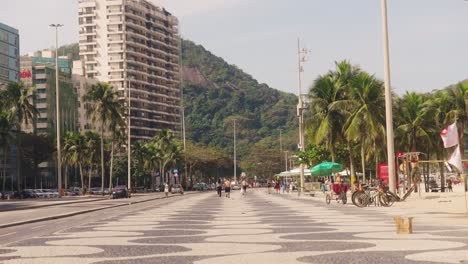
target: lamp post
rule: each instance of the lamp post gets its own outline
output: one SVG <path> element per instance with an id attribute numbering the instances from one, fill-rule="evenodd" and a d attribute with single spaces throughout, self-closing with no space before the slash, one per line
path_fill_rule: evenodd
<path id="1" fill-rule="evenodd" d="M 59 77 L 58 54 L 58 28 L 64 26 L 61 24 L 52 24 L 49 26 L 55 28 L 56 37 L 55 42 L 56 40 L 55 64 L 56 70 L 56 121 L 56 125 L 57 157 L 57 168 L 58 188 L 58 197 L 61 197 L 62 181 L 62 171 L 61 156 L 60 125 L 60 96 Z"/>
<path id="2" fill-rule="evenodd" d="M 388 167 L 389 185 L 390 191 L 395 192 L 395 164 L 394 143 L 393 124 L 392 101 L 390 70 L 389 46 L 388 33 L 387 8 L 387 0 L 382 0 L 381 8 L 382 16 L 383 45 L 384 55 L 384 63 L 385 97 L 386 121 L 387 147 Z"/>
<path id="3" fill-rule="evenodd" d="M 237 160 L 236 159 L 236 119 L 234 119 L 234 146 L 233 146 L 234 148 L 233 152 L 234 152 L 233 156 L 234 160 L 234 182 L 237 183 L 236 164 Z"/>
<path id="4" fill-rule="evenodd" d="M 305 149 L 304 143 L 303 118 L 304 103 L 302 99 L 302 88 L 301 73 L 303 70 L 302 63 L 307 61 L 306 55 L 308 54 L 308 50 L 304 48 L 301 49 L 300 44 L 300 40 L 298 39 L 298 82 L 298 96 L 297 115 L 299 119 L 299 144 L 298 146 L 300 151 L 304 151 Z M 301 161 L 300 170 L 300 178 L 301 182 L 300 187 L 298 194 L 299 196 L 304 190 L 304 165 Z"/>
<path id="5" fill-rule="evenodd" d="M 128 156 L 128 182 L 127 184 L 128 192 L 131 193 L 131 81 L 129 80 L 127 86 L 128 84 L 128 118 L 127 137 L 127 142 L 128 148 L 127 146 Z"/>

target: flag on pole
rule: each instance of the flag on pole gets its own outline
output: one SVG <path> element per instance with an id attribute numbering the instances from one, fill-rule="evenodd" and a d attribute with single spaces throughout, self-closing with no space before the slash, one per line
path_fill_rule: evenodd
<path id="1" fill-rule="evenodd" d="M 443 129 L 445 130 L 443 130 L 440 134 L 444 144 L 444 147 L 447 148 L 452 147 L 459 144 L 458 133 L 457 129 L 456 122 Z"/>
<path id="2" fill-rule="evenodd" d="M 457 168 L 460 173 L 463 173 L 463 168 L 461 155 L 460 150 L 460 146 L 459 148 L 458 144 L 454 151 L 450 156 L 448 162 L 449 163 L 455 167 Z"/>

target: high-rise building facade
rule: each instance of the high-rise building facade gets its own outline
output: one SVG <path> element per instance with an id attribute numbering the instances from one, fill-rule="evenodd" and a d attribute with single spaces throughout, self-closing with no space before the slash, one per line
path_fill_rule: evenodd
<path id="1" fill-rule="evenodd" d="M 162 129 L 170 129 L 179 133 L 181 122 L 180 99 L 181 94 L 180 87 L 179 62 L 180 58 L 179 45 L 180 41 L 178 29 L 178 20 L 163 8 L 145 0 L 79 0 L 80 50 L 80 58 L 83 63 L 85 77 L 104 82 L 108 82 L 118 91 L 123 103 L 128 101 L 128 90 L 130 90 L 131 112 L 131 139 L 150 139 L 158 131 Z"/>
<path id="2" fill-rule="evenodd" d="M 19 81 L 20 76 L 19 71 L 19 36 L 18 30 L 11 27 L 5 24 L 0 23 L 0 87 L 3 86 L 9 82 L 15 82 Z"/>
<path id="3" fill-rule="evenodd" d="M 21 56 L 21 81 L 28 87 L 34 87 L 35 95 L 32 103 L 38 111 L 38 115 L 34 118 L 33 122 L 27 125 L 23 124 L 22 131 L 47 136 L 55 142 L 56 134 L 56 82 L 55 55 L 47 51 L 31 56 Z M 72 83 L 71 66 L 70 60 L 66 57 L 61 57 L 58 59 L 59 69 L 60 107 L 60 119 L 61 135 L 64 136 L 66 131 L 76 132 L 78 129 L 78 97 L 75 88 Z M 33 181 L 25 181 L 24 187 L 52 187 L 56 186 L 57 172 L 55 156 L 53 156 L 47 161 L 41 162 L 38 166 L 39 181 L 36 185 L 32 185 Z"/>

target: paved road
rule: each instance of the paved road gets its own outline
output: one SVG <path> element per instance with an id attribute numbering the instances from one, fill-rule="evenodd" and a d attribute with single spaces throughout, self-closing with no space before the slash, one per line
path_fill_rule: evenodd
<path id="1" fill-rule="evenodd" d="M 361 209 L 350 206 L 333 205 L 329 206 L 310 200 L 298 199 L 294 196 L 268 195 L 262 190 L 250 191 L 246 197 L 241 197 L 238 192 L 234 192 L 231 199 L 219 198 L 213 192 L 156 201 L 150 204 L 138 204 L 131 207 L 76 217 L 72 221 L 58 222 L 52 221 L 41 227 L 31 225 L 25 226 L 19 235 L 29 232 L 30 238 L 7 243 L 0 248 L 0 263 L 98 263 L 102 264 L 131 263 L 195 263 L 199 264 L 224 263 L 361 263 L 457 263 L 468 259 L 468 225 L 458 226 L 444 226 L 431 221 L 415 222 L 415 233 L 411 235 L 395 235 L 392 217 L 384 208 L 369 208 Z M 13 232 L 9 230 L 0 230 L 0 241 L 4 232 Z"/>
<path id="2" fill-rule="evenodd" d="M 125 206 L 131 203 L 137 203 L 143 201 L 156 199 L 164 197 L 164 193 L 151 193 L 144 195 L 136 195 L 129 199 L 108 199 L 110 198 L 102 199 L 81 199 L 81 202 L 77 202 L 68 203 L 71 201 L 49 201 L 50 207 L 48 203 L 46 207 L 0 212 L 0 229 L 10 225 L 15 225 L 26 222 L 32 222 L 43 221 L 44 218 L 62 218 L 65 216 L 73 215 L 94 210 L 99 210 L 105 208 L 120 206 Z M 33 208 L 36 201 L 31 200 Z M 170 196 L 177 196 L 180 194 L 170 194 Z"/>

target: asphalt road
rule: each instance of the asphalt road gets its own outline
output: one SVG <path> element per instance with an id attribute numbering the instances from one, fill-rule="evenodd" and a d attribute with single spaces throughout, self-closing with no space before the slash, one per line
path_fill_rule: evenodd
<path id="1" fill-rule="evenodd" d="M 373 263 L 460 263 L 468 258 L 468 225 L 446 226 L 442 224 L 416 221 L 414 234 L 397 236 L 391 215 L 383 208 L 358 208 L 334 203 L 330 207 L 315 201 L 299 199 L 294 195 L 267 195 L 264 190 L 250 191 L 243 197 L 236 190 L 230 199 L 217 197 L 213 192 L 160 200 L 57 220 L 1 230 L 0 263 L 97 263 L 101 264 L 130 263 L 195 263 L 199 264 L 240 263 Z M 16 232 L 13 236 L 7 232 Z"/>

